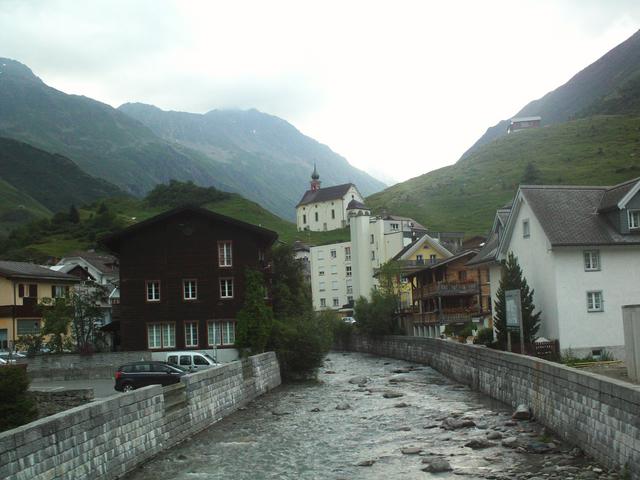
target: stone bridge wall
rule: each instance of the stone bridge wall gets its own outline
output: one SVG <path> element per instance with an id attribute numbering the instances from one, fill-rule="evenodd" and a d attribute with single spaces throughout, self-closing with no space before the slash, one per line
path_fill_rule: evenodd
<path id="1" fill-rule="evenodd" d="M 280 372 L 275 353 L 269 352 L 248 358 L 249 368 L 244 369 L 240 361 L 229 363 L 183 377 L 181 384 L 168 387 L 152 386 L 86 404 L 5 432 L 0 433 L 0 477 L 18 480 L 73 479 L 115 479 L 153 457 L 163 450 L 208 427 L 252 400 L 280 384 Z"/>
<path id="2" fill-rule="evenodd" d="M 447 376 L 514 407 L 522 403 L 530 405 L 537 419 L 564 439 L 578 446 L 609 468 L 627 468 L 633 480 L 640 479 L 640 387 L 634 385 L 536 358 L 492 350 L 481 346 L 462 344 L 444 340 L 417 337 L 391 336 L 374 339 L 355 335 L 350 342 L 351 350 L 427 364 Z"/>

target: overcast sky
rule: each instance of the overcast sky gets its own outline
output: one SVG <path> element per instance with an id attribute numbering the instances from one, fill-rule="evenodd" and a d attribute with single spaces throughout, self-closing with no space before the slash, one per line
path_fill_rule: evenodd
<path id="1" fill-rule="evenodd" d="M 523 105 L 560 85 L 640 28 L 640 0 L 386 1 L 196 1 L 56 1 L 0 0 L 0 55 L 26 63 L 46 83 L 65 92 L 85 95 L 117 107 L 128 100 L 149 103 L 168 109 L 203 113 L 212 109 L 253 108 L 282 117 L 301 130 L 346 157 L 353 164 L 373 174 L 403 180 L 455 162 L 488 127 L 518 111 Z"/>

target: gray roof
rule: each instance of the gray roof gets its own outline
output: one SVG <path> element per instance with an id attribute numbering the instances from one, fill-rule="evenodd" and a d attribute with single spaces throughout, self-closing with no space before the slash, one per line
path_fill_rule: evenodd
<path id="1" fill-rule="evenodd" d="M 331 200 L 342 199 L 343 197 L 354 184 L 348 183 L 329 187 L 321 188 L 315 191 L 309 190 L 306 191 L 296 207 L 313 203 L 317 203 Z"/>
<path id="2" fill-rule="evenodd" d="M 99 271 L 104 274 L 117 274 L 119 270 L 117 257 L 112 255 L 88 251 L 74 251 L 65 256 L 62 260 L 68 259 L 74 257 L 78 257 L 83 259 L 87 262 L 95 267 Z"/>
<path id="3" fill-rule="evenodd" d="M 604 212 L 614 210 L 618 208 L 618 204 L 622 199 L 640 180 L 640 178 L 636 178 L 631 180 L 630 180 L 609 188 L 603 195 L 599 208 L 599 212 Z"/>
<path id="4" fill-rule="evenodd" d="M 55 271 L 45 267 L 29 263 L 24 262 L 4 261 L 0 261 L 0 275 L 9 278 L 39 279 L 48 280 L 54 280 L 74 282 L 78 282 L 79 278 L 64 273 Z"/>
<path id="5" fill-rule="evenodd" d="M 489 238 L 484 245 L 479 251 L 467 264 L 468 266 L 474 265 L 478 265 L 483 263 L 495 261 L 497 257 L 499 243 L 499 239 L 497 233 L 492 233 Z"/>
<path id="6" fill-rule="evenodd" d="M 357 200 L 353 199 L 348 203 L 347 208 L 347 210 L 360 209 L 367 209 L 367 207 L 362 203 Z"/>
<path id="7" fill-rule="evenodd" d="M 598 213 L 604 196 L 612 187 L 542 186 L 521 186 L 520 191 L 535 214 L 551 244 L 557 246 L 640 244 L 640 235 L 634 234 L 623 235 L 609 222 L 606 216 Z"/>

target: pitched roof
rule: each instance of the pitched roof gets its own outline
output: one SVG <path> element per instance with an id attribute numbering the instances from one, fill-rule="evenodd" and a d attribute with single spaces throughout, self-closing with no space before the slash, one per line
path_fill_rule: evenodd
<path id="1" fill-rule="evenodd" d="M 466 264 L 470 266 L 495 261 L 497 257 L 499 243 L 499 239 L 497 233 L 492 233 L 489 238 L 484 245 L 479 251 L 468 263 Z"/>
<path id="2" fill-rule="evenodd" d="M 530 206 L 541 225 L 552 246 L 640 244 L 640 235 L 623 235 L 610 223 L 605 215 L 599 214 L 599 207 L 609 187 L 559 186 L 520 186 L 520 192 Z"/>
<path id="3" fill-rule="evenodd" d="M 413 225 L 412 229 L 417 230 L 422 230 L 426 231 L 428 229 L 422 225 L 412 218 L 410 217 L 401 216 L 395 215 L 389 215 L 389 214 L 384 216 L 383 220 L 389 220 L 405 222 L 411 222 Z"/>
<path id="4" fill-rule="evenodd" d="M 0 276 L 8 278 L 40 279 L 47 280 L 53 280 L 73 282 L 79 282 L 78 278 L 62 272 L 55 271 L 45 267 L 29 263 L 24 262 L 4 261 L 0 261 Z"/>
<path id="5" fill-rule="evenodd" d="M 428 243 L 428 244 L 442 255 L 446 257 L 452 256 L 453 254 L 437 241 L 425 233 L 424 235 L 415 240 L 408 245 L 404 247 L 394 256 L 392 260 L 402 260 L 404 255 L 410 255 L 414 252 L 418 250 L 424 243 Z"/>
<path id="6" fill-rule="evenodd" d="M 362 209 L 367 209 L 367 208 L 363 203 L 358 201 L 358 200 L 353 199 L 348 203 L 347 208 L 347 210 Z"/>
<path id="7" fill-rule="evenodd" d="M 78 257 L 83 259 L 102 273 L 118 273 L 118 258 L 112 255 L 88 251 L 75 251 L 66 255 L 58 264 L 59 265 L 65 260 L 74 257 Z"/>
<path id="8" fill-rule="evenodd" d="M 129 235 L 134 234 L 150 226 L 163 221 L 174 216 L 187 212 L 197 214 L 211 220 L 228 223 L 235 226 L 249 231 L 262 237 L 272 243 L 276 241 L 278 234 L 271 230 L 258 226 L 230 217 L 214 212 L 204 208 L 193 206 L 182 206 L 155 216 L 133 225 L 117 233 L 110 236 L 104 240 L 104 244 L 113 251 L 118 251 L 118 245 L 121 240 Z"/>
<path id="9" fill-rule="evenodd" d="M 607 189 L 603 196 L 598 209 L 601 212 L 611 211 L 617 209 L 619 204 L 628 193 L 640 182 L 640 178 L 637 178 L 621 183 Z"/>
<path id="10" fill-rule="evenodd" d="M 351 183 L 321 188 L 315 191 L 309 190 L 306 191 L 296 207 L 312 203 L 316 203 L 339 199 L 343 198 L 343 197 L 351 187 L 356 185 Z"/>
<path id="11" fill-rule="evenodd" d="M 406 275 L 410 276 L 418 272 L 433 269 L 452 262 L 464 257 L 477 254 L 479 250 L 475 249 L 468 249 L 460 252 L 447 258 L 441 259 L 433 263 L 427 264 L 422 268 Z"/>

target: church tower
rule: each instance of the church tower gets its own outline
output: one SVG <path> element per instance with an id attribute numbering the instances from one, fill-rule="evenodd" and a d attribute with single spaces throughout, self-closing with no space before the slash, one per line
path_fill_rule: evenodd
<path id="1" fill-rule="evenodd" d="M 321 183 L 319 179 L 320 178 L 316 168 L 315 162 L 314 164 L 314 168 L 313 172 L 311 176 L 310 189 L 312 192 L 316 192 L 320 189 L 320 185 Z"/>

